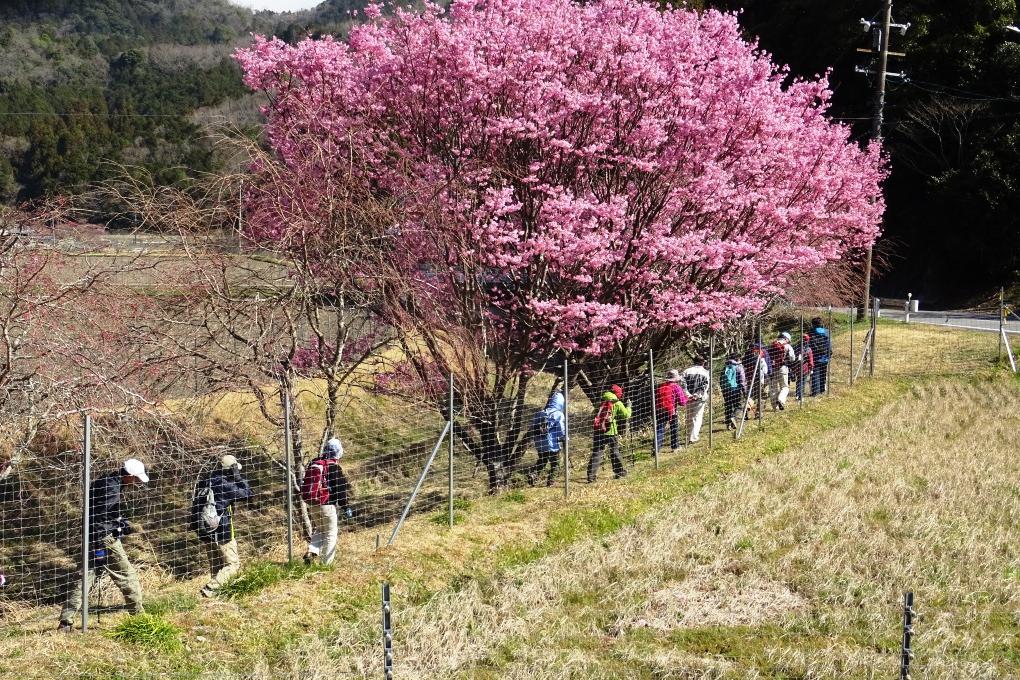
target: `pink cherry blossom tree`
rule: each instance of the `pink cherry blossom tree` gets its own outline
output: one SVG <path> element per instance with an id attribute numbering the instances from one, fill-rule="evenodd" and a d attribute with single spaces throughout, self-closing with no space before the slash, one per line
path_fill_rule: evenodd
<path id="1" fill-rule="evenodd" d="M 380 259 L 372 264 L 385 319 L 402 340 L 404 382 L 423 396 L 435 396 L 447 371 L 455 374 L 464 416 L 463 441 L 487 467 L 493 488 L 505 477 L 524 440 L 524 393 L 533 375 L 558 355 L 608 368 L 607 378 L 626 375 L 642 363 L 649 348 L 664 352 L 697 331 L 759 310 L 797 276 L 838 260 L 875 240 L 884 206 L 880 189 L 883 172 L 880 149 L 857 147 L 848 128 L 825 117 L 830 93 L 826 79 L 797 80 L 740 35 L 735 15 L 666 9 L 638 0 L 455 0 L 447 10 L 429 3 L 423 12 L 367 10 L 369 22 L 353 29 L 346 43 L 329 37 L 293 45 L 262 37 L 237 54 L 249 86 L 268 93 L 266 139 L 294 175 L 286 188 L 266 185 L 252 199 L 252 212 L 299 187 L 313 206 L 320 187 L 337 181 L 330 157 L 343 155 L 344 180 L 375 198 L 392 200 L 400 217 L 379 242 Z M 332 247 L 343 249 L 344 230 L 332 230 L 327 212 L 299 226 Z M 273 238 L 289 239 L 292 227 L 270 216 L 254 227 Z"/>

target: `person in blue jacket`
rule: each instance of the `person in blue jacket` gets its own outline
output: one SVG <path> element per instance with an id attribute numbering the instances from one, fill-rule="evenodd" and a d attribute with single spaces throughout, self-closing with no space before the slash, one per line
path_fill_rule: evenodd
<path id="1" fill-rule="evenodd" d="M 554 482 L 559 463 L 560 454 L 562 443 L 565 437 L 565 396 L 560 390 L 551 395 L 545 408 L 535 414 L 532 420 L 531 433 L 534 445 L 538 453 L 538 459 L 535 464 L 526 469 L 528 484 L 534 487 L 542 470 L 548 465 L 547 486 L 551 486 Z"/>
<path id="2" fill-rule="evenodd" d="M 203 543 L 209 560 L 211 579 L 201 590 L 203 597 L 211 597 L 231 578 L 240 571 L 240 562 L 232 515 L 233 503 L 251 498 L 252 494 L 249 482 L 240 475 L 241 465 L 233 455 L 226 455 L 221 458 L 219 468 L 197 484 L 192 507 L 192 528 Z M 210 526 L 210 522 L 216 522 L 216 527 Z"/>
<path id="3" fill-rule="evenodd" d="M 811 374 L 812 396 L 823 394 L 827 388 L 827 377 L 829 364 L 832 353 L 832 345 L 829 330 L 825 328 L 820 317 L 816 317 L 811 320 L 812 329 L 810 333 L 810 340 L 809 344 L 814 358 L 814 369 Z"/>

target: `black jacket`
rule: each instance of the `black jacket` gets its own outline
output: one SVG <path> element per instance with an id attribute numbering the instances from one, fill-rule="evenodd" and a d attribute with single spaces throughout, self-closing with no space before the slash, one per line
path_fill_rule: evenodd
<path id="1" fill-rule="evenodd" d="M 98 478 L 90 486 L 90 499 L 89 516 L 90 542 L 98 543 L 108 536 L 118 534 L 123 524 L 121 507 L 122 489 L 121 473 L 117 471 Z"/>
<path id="2" fill-rule="evenodd" d="M 191 512 L 191 530 L 196 531 L 203 541 L 214 541 L 218 544 L 229 543 L 233 538 L 232 511 L 231 507 L 234 502 L 248 499 L 253 495 L 249 483 L 239 473 L 232 470 L 216 470 L 196 485 Z M 201 515 L 206 503 L 208 487 L 212 489 L 217 512 L 221 518 L 218 526 L 211 535 L 200 531 Z"/>

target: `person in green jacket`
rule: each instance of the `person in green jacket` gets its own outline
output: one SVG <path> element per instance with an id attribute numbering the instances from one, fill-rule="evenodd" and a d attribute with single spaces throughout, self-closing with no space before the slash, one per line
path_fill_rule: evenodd
<path id="1" fill-rule="evenodd" d="M 620 456 L 619 433 L 619 423 L 631 418 L 631 409 L 623 403 L 623 391 L 619 386 L 614 384 L 611 389 L 603 394 L 603 400 L 596 415 L 593 425 L 593 448 L 587 471 L 587 480 L 590 484 L 596 481 L 598 471 L 601 465 L 604 449 L 608 445 L 615 478 L 625 477 L 627 473 Z"/>

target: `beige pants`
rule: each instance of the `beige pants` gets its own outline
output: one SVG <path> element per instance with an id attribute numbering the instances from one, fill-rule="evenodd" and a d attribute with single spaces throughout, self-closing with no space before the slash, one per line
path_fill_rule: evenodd
<path id="1" fill-rule="evenodd" d="M 311 555 L 318 556 L 322 563 L 328 565 L 332 563 L 335 556 L 338 534 L 338 522 L 337 507 L 333 505 L 309 506 L 313 527 L 313 531 L 309 545 L 308 551 Z"/>
<path id="2" fill-rule="evenodd" d="M 106 563 L 98 567 L 99 572 L 108 574 L 123 596 L 131 613 L 139 613 L 143 612 L 141 589 L 136 571 L 129 561 L 120 539 L 108 536 L 101 541 L 106 551 Z M 66 602 L 61 612 L 60 621 L 70 623 L 76 617 L 82 606 L 83 594 L 82 572 L 80 570 Z M 89 590 L 92 591 L 97 579 L 96 569 L 88 569 Z"/>
<path id="3" fill-rule="evenodd" d="M 240 563 L 236 538 L 225 544 L 217 544 L 214 540 L 205 544 L 210 567 L 211 580 L 206 585 L 204 589 L 215 592 L 240 571 Z"/>

